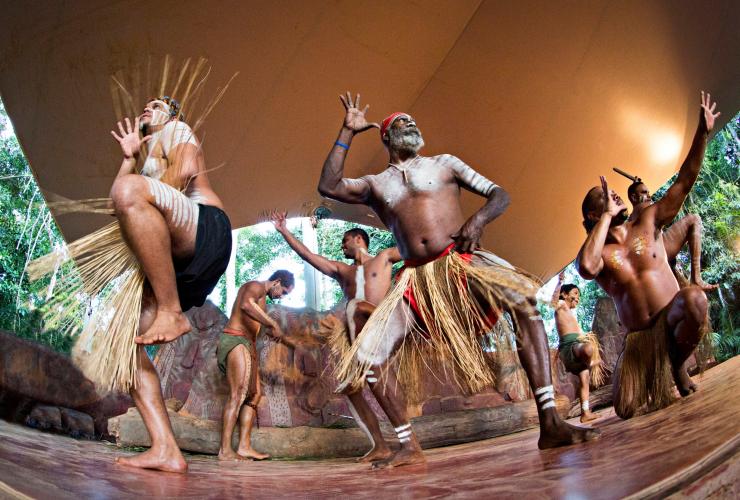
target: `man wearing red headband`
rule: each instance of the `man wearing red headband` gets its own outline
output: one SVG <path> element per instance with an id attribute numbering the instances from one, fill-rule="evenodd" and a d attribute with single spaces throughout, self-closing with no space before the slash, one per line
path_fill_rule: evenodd
<path id="1" fill-rule="evenodd" d="M 589 440 L 597 435 L 596 431 L 570 426 L 562 421 L 556 411 L 550 371 L 547 338 L 534 296 L 540 285 L 535 279 L 491 253 L 477 250 L 483 227 L 506 210 L 510 199 L 504 190 L 452 155 L 422 157 L 417 153 L 425 143 L 413 117 L 404 113 L 393 113 L 380 124 L 366 122 L 365 114 L 368 108 L 360 109 L 359 94 L 354 101 L 349 93 L 340 97 L 346 109 L 344 124 L 324 165 L 318 188 L 322 195 L 344 202 L 369 205 L 393 233 L 406 264 L 394 287 L 372 315 L 338 372 L 345 384 L 361 384 L 368 370 L 372 370 L 378 379 L 369 385 L 399 434 L 401 449 L 396 455 L 378 465 L 397 466 L 424 460 L 419 445 L 410 428 L 402 399 L 396 388 L 394 371 L 387 368 L 395 356 L 399 380 L 418 378 L 419 367 L 432 366 L 439 362 L 452 367 L 457 382 L 464 389 L 475 392 L 493 384 L 493 377 L 480 343 L 480 336 L 490 331 L 500 315 L 508 311 L 518 328 L 519 355 L 536 398 L 541 432 L 538 447 L 549 448 Z M 382 141 L 389 151 L 388 167 L 380 173 L 356 179 L 344 178 L 343 171 L 346 154 L 355 135 L 371 128 L 380 128 Z M 465 221 L 460 204 L 461 187 L 488 199 L 483 207 Z"/>

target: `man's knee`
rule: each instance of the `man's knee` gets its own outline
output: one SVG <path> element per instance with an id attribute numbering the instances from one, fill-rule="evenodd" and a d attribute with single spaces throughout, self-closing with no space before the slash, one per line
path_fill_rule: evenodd
<path id="1" fill-rule="evenodd" d="M 679 292 L 682 296 L 685 305 L 686 313 L 691 315 L 696 322 L 703 322 L 707 312 L 708 306 L 708 300 L 704 291 L 699 286 L 688 286 Z"/>
<path id="2" fill-rule="evenodd" d="M 594 353 L 592 344 L 586 343 L 581 343 L 578 351 L 579 357 L 585 360 L 590 360 Z"/>
<path id="3" fill-rule="evenodd" d="M 239 407 L 245 400 L 247 395 L 248 389 L 247 384 L 238 384 L 235 386 L 230 388 L 229 397 L 231 404 L 236 403 Z"/>
<path id="4" fill-rule="evenodd" d="M 115 180 L 111 189 L 110 196 L 117 211 L 124 210 L 131 207 L 142 200 L 146 189 L 145 180 L 139 175 L 129 174 L 120 177 Z"/>

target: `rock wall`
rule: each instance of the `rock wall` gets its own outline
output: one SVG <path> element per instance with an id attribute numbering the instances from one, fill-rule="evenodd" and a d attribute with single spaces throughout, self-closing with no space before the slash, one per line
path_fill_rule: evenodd
<path id="1" fill-rule="evenodd" d="M 334 361 L 318 332 L 321 319 L 327 314 L 305 309 L 293 309 L 280 306 L 270 306 L 269 313 L 279 321 L 287 335 L 297 341 L 298 345 L 294 350 L 273 342 L 264 335 L 260 335 L 257 345 L 262 372 L 263 398 L 258 410 L 260 425 L 284 427 L 307 426 L 354 426 L 344 397 L 334 393 L 337 383 L 332 374 Z M 218 338 L 228 318 L 216 307 L 208 301 L 203 307 L 193 309 L 187 313 L 193 325 L 192 332 L 161 348 L 154 361 L 160 374 L 164 399 L 175 399 L 181 401 L 180 414 L 201 419 L 219 421 L 228 390 L 225 378 L 218 368 L 215 355 Z M 432 415 L 459 410 L 489 407 L 530 398 L 527 381 L 515 351 L 506 351 L 493 366 L 497 376 L 496 388 L 472 395 L 463 394 L 452 380 L 440 373 L 424 379 L 424 400 L 409 406 L 410 416 Z M 378 415 L 383 414 L 367 388 L 364 395 Z M 499 322 L 499 333 L 513 338 L 510 326 L 505 322 Z"/>
<path id="2" fill-rule="evenodd" d="M 96 392 L 94 384 L 84 376 L 68 357 L 60 354 L 40 344 L 19 338 L 11 333 L 0 331 L 0 418 L 23 423 L 36 427 L 90 438 L 107 434 L 107 421 L 109 417 L 122 414 L 133 404 L 128 395 L 110 394 L 102 396 Z"/>

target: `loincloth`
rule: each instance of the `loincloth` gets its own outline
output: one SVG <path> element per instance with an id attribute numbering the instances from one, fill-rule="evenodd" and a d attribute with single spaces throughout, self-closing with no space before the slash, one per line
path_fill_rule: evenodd
<path id="1" fill-rule="evenodd" d="M 230 258 L 232 244 L 231 225 L 226 213 L 217 207 L 200 204 L 194 255 L 185 263 L 175 263 L 177 289 L 182 310 L 186 311 L 193 307 L 199 307 L 203 305 L 207 297 L 211 293 L 226 269 Z"/>
<path id="2" fill-rule="evenodd" d="M 584 370 L 590 370 L 590 384 L 595 387 L 603 385 L 605 376 L 601 361 L 601 347 L 597 337 L 594 333 L 573 333 L 563 335 L 560 341 L 558 349 L 559 353 L 559 357 L 567 371 L 575 375 L 579 375 Z M 591 359 L 591 366 L 587 363 L 582 362 L 576 355 L 574 350 L 578 344 L 590 344 L 594 350 Z"/>
<path id="3" fill-rule="evenodd" d="M 414 386 L 422 371 L 427 369 L 432 372 L 441 367 L 452 366 L 455 381 L 466 392 L 476 392 L 493 384 L 493 375 L 481 346 L 481 335 L 489 333 L 495 321 L 504 311 L 533 297 L 540 285 L 536 279 L 489 252 L 479 251 L 472 254 L 455 254 L 451 246 L 432 260 L 424 263 L 407 261 L 394 286 L 370 318 L 350 351 L 343 357 L 338 373 L 342 384 L 361 384 L 368 369 L 372 366 L 385 363 L 401 343 L 395 361 L 399 380 L 408 387 Z M 404 302 L 409 306 L 402 309 L 409 329 L 389 328 L 389 321 L 394 313 Z"/>
<path id="4" fill-rule="evenodd" d="M 660 314 L 652 326 L 642 330 L 630 332 L 626 335 L 619 375 L 619 384 L 614 403 L 615 412 L 622 418 L 631 418 L 639 408 L 646 406 L 649 412 L 669 406 L 675 400 L 674 383 L 668 343 L 667 320 L 668 306 Z"/>
<path id="5" fill-rule="evenodd" d="M 254 343 L 242 332 L 238 330 L 225 327 L 220 337 L 216 352 L 217 359 L 219 368 L 223 374 L 227 374 L 227 364 L 228 356 L 236 346 L 243 345 L 249 354 L 247 362 L 248 391 L 246 395 L 248 401 L 250 397 L 256 394 L 257 390 L 258 366 L 256 350 Z"/>

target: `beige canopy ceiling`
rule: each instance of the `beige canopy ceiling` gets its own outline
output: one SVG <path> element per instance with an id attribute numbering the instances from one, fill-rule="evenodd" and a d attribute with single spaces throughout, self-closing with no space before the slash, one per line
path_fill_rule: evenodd
<path id="1" fill-rule="evenodd" d="M 235 227 L 253 224 L 264 209 L 285 208 L 298 215 L 321 203 L 316 187 L 321 165 L 342 122 L 343 110 L 337 96 L 344 90 L 358 91 L 371 106 L 368 118 L 378 121 L 393 110 L 413 113 L 428 143 L 422 154 L 453 153 L 508 190 L 513 200 L 508 212 L 486 229 L 484 244 L 514 263 L 542 276 L 550 276 L 573 258 L 583 238 L 579 202 L 602 173 L 623 193 L 628 183 L 610 170 L 614 165 L 640 175 L 655 189 L 675 172 L 688 149 L 698 118 L 699 89 L 709 90 L 720 104 L 722 125 L 740 108 L 740 4 L 736 1 L 567 2 L 393 1 L 101 1 L 3 2 L 0 23 L 0 93 L 41 187 L 70 199 L 106 196 L 120 161 L 119 149 L 108 133 L 115 122 L 108 76 L 149 58 L 170 54 L 177 59 L 202 55 L 212 62 L 211 87 L 240 72 L 200 133 L 209 166 L 226 165 L 210 174 Z M 355 138 L 346 168 L 349 176 L 381 171 L 388 161 L 376 130 Z M 76 238 L 107 222 L 103 216 L 68 215 L 58 219 L 67 239 Z M 331 205 L 336 217 L 376 225 L 367 208 Z M 483 200 L 465 194 L 465 208 L 471 213 Z"/>

